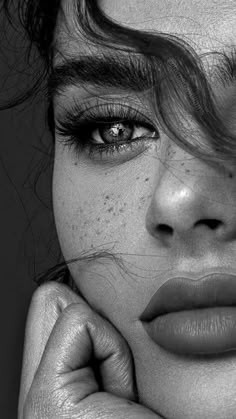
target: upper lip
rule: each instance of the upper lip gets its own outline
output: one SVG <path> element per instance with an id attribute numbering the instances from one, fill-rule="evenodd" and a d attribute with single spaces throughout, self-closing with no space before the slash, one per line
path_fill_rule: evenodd
<path id="1" fill-rule="evenodd" d="M 184 310 L 189 310 L 198 308 L 236 305 L 236 276 L 231 274 L 217 273 L 213 273 L 197 280 L 193 280 L 185 277 L 178 277 L 170 279 L 163 284 L 156 292 L 151 299 L 141 316 L 139 320 L 146 321 L 150 321 L 158 316 L 166 313 Z"/>

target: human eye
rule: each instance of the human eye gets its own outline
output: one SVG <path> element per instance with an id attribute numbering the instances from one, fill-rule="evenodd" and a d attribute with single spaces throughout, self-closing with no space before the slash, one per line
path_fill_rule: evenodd
<path id="1" fill-rule="evenodd" d="M 71 109 L 66 110 L 63 116 L 56 119 L 56 131 L 59 135 L 59 141 L 65 145 L 73 148 L 78 157 L 83 153 L 86 157 L 92 160 L 109 161 L 120 159 L 128 161 L 142 153 L 147 149 L 151 141 L 159 140 L 160 136 L 159 131 L 151 123 L 149 118 L 137 109 L 126 104 L 111 102 L 97 104 L 93 106 L 85 105 L 81 105 L 75 102 Z"/>

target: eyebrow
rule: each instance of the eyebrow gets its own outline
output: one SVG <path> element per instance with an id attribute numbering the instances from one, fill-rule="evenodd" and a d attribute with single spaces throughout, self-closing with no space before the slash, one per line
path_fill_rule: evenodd
<path id="1" fill-rule="evenodd" d="M 150 70 L 150 64 L 140 55 L 125 55 L 112 54 L 108 55 L 86 55 L 71 59 L 67 59 L 61 64 L 56 65 L 49 76 L 48 83 L 48 93 L 50 100 L 61 94 L 67 87 L 77 86 L 88 84 L 104 88 L 109 87 L 134 91 L 139 92 L 146 90 L 153 86 L 152 73 Z M 223 86 L 232 83 L 236 80 L 236 48 L 235 46 L 227 53 L 225 52 L 221 53 L 219 58 L 214 66 L 214 73 Z"/>
<path id="2" fill-rule="evenodd" d="M 90 55 L 80 56 L 74 59 L 69 59 L 53 68 L 48 80 L 48 90 L 50 99 L 59 94 L 67 87 L 72 86 L 77 86 L 87 84 L 91 84 L 100 87 L 112 87 L 122 89 L 137 91 L 142 91 L 151 87 L 150 72 L 150 65 L 140 56 L 128 55 L 130 56 L 119 56 L 111 54 L 102 56 Z"/>

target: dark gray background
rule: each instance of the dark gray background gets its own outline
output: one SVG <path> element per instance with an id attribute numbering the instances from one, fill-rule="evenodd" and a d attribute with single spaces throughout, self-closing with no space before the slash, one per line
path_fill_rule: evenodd
<path id="1" fill-rule="evenodd" d="M 0 418 L 5 419 L 17 419 L 17 404 L 18 400 L 25 325 L 26 317 L 31 297 L 37 285 L 33 282 L 34 272 L 39 273 L 55 264 L 53 248 L 58 249 L 55 237 L 55 229 L 53 230 L 50 205 L 51 195 L 51 168 L 44 170 L 39 183 L 39 193 L 44 202 L 50 206 L 48 210 L 34 195 L 32 184 L 41 161 L 47 164 L 48 160 L 43 151 L 51 139 L 46 129 L 45 117 L 46 105 L 43 95 L 33 101 L 16 108 L 0 112 L 0 183 L 1 193 L 0 204 L 1 282 L 1 301 L 0 305 L 1 333 L 0 357 L 1 361 L 0 386 Z M 24 61 L 25 44 L 17 33 L 5 26 L 1 20 L 0 27 L 0 103 L 14 96 L 25 89 L 32 79 L 28 74 L 34 74 L 35 69 L 39 65 L 34 58 L 30 69 Z M 50 242 L 52 246 L 49 251 Z"/>

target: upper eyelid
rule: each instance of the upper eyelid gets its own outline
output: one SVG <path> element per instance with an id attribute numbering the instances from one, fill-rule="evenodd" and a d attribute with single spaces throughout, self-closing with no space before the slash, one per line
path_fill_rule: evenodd
<path id="1" fill-rule="evenodd" d="M 62 118 L 56 118 L 55 122 L 55 128 L 56 134 L 61 134 L 62 132 L 60 128 L 67 126 L 67 129 L 71 129 L 75 130 L 80 129 L 84 126 L 86 130 L 89 129 L 90 133 L 100 125 L 102 125 L 101 116 L 97 114 L 93 119 L 90 114 L 85 114 L 83 118 L 78 119 L 76 115 L 70 113 L 69 109 L 66 116 L 65 114 Z M 156 130 L 160 135 L 160 127 L 155 125 L 152 120 L 150 120 L 147 116 L 140 113 L 134 108 L 128 107 L 130 111 L 135 113 L 135 115 L 129 115 L 128 117 L 124 116 L 124 120 L 128 120 L 132 121 L 135 126 L 135 124 L 144 125 L 148 125 L 150 129 Z M 116 119 L 120 120 L 122 119 L 118 114 Z M 115 119 L 115 115 L 110 117 Z M 107 115 L 104 115 L 104 118 L 107 118 Z M 104 121 L 104 124 L 110 122 Z"/>
<path id="2" fill-rule="evenodd" d="M 122 96 L 118 95 L 113 97 L 113 96 L 101 96 L 95 96 L 88 99 L 80 100 L 72 97 L 72 102 L 61 106 L 60 101 L 54 106 L 54 114 L 59 116 L 58 118 L 62 117 L 67 114 L 72 114 L 74 110 L 82 116 L 85 112 L 89 112 L 93 109 L 101 108 L 104 106 L 122 106 L 128 108 L 130 108 L 149 120 L 151 124 L 154 116 L 154 112 L 149 107 L 146 100 L 141 101 L 141 99 L 131 95 Z M 130 104 L 132 100 L 132 105 Z"/>
<path id="3" fill-rule="evenodd" d="M 57 117 L 55 121 L 55 133 L 60 137 L 82 138 L 85 135 L 92 132 L 101 120 L 101 117 L 110 118 L 106 111 L 108 103 L 112 108 L 111 117 L 113 121 L 116 116 L 118 120 L 128 120 L 133 122 L 133 124 L 146 125 L 151 130 L 156 132 L 159 139 L 161 134 L 160 125 L 154 123 L 150 116 L 143 112 L 143 106 L 141 111 L 136 107 L 132 106 L 126 102 L 125 104 L 119 100 L 119 102 L 99 103 L 99 100 L 92 107 L 86 104 L 88 111 L 82 118 L 82 120 L 78 118 L 77 111 L 70 108 L 65 109 L 64 115 L 61 117 Z M 75 103 L 75 106 L 80 114 L 82 108 L 84 112 L 84 104 Z M 90 116 L 91 109 L 95 109 L 94 114 L 94 118 Z M 125 107 L 126 109 L 124 115 L 121 115 L 121 110 Z M 96 111 L 99 107 L 100 111 Z M 81 133 L 85 130 L 83 134 Z M 82 135 L 82 137 L 78 136 Z"/>
<path id="4" fill-rule="evenodd" d="M 86 114 L 82 118 L 78 118 L 76 111 L 74 112 L 71 110 L 67 109 L 64 115 L 60 118 L 61 117 L 55 119 L 56 134 L 62 134 L 61 127 L 67 127 L 67 129 L 74 129 L 72 130 L 82 129 L 83 125 L 87 129 L 91 128 L 90 132 L 97 125 L 102 125 L 101 118 L 103 115 L 105 119 L 109 119 L 109 115 L 107 115 L 107 112 L 103 113 L 100 108 L 104 106 L 104 112 L 106 109 L 106 104 L 103 104 L 103 106 L 99 106 L 101 114 L 99 116 L 99 110 L 97 114 L 95 109 L 98 109 L 98 106 L 94 106 L 95 111 L 95 115 L 91 117 L 91 108 L 88 108 L 88 113 L 82 112 Z M 128 120 L 133 121 L 134 125 L 139 123 L 139 125 L 149 125 L 150 128 L 156 130 L 160 133 L 160 128 L 153 123 L 148 117 L 136 109 L 130 106 L 126 105 L 126 113 L 131 113 L 130 115 L 124 114 L 123 116 L 123 120 Z M 112 106 L 112 112 L 111 119 L 115 118 L 116 111 L 114 110 L 114 106 Z M 117 120 L 122 120 L 122 117 L 117 109 Z M 122 109 L 123 104 L 118 104 Z M 104 124 L 109 122 L 104 120 Z M 81 108 L 79 105 L 79 114 Z"/>

